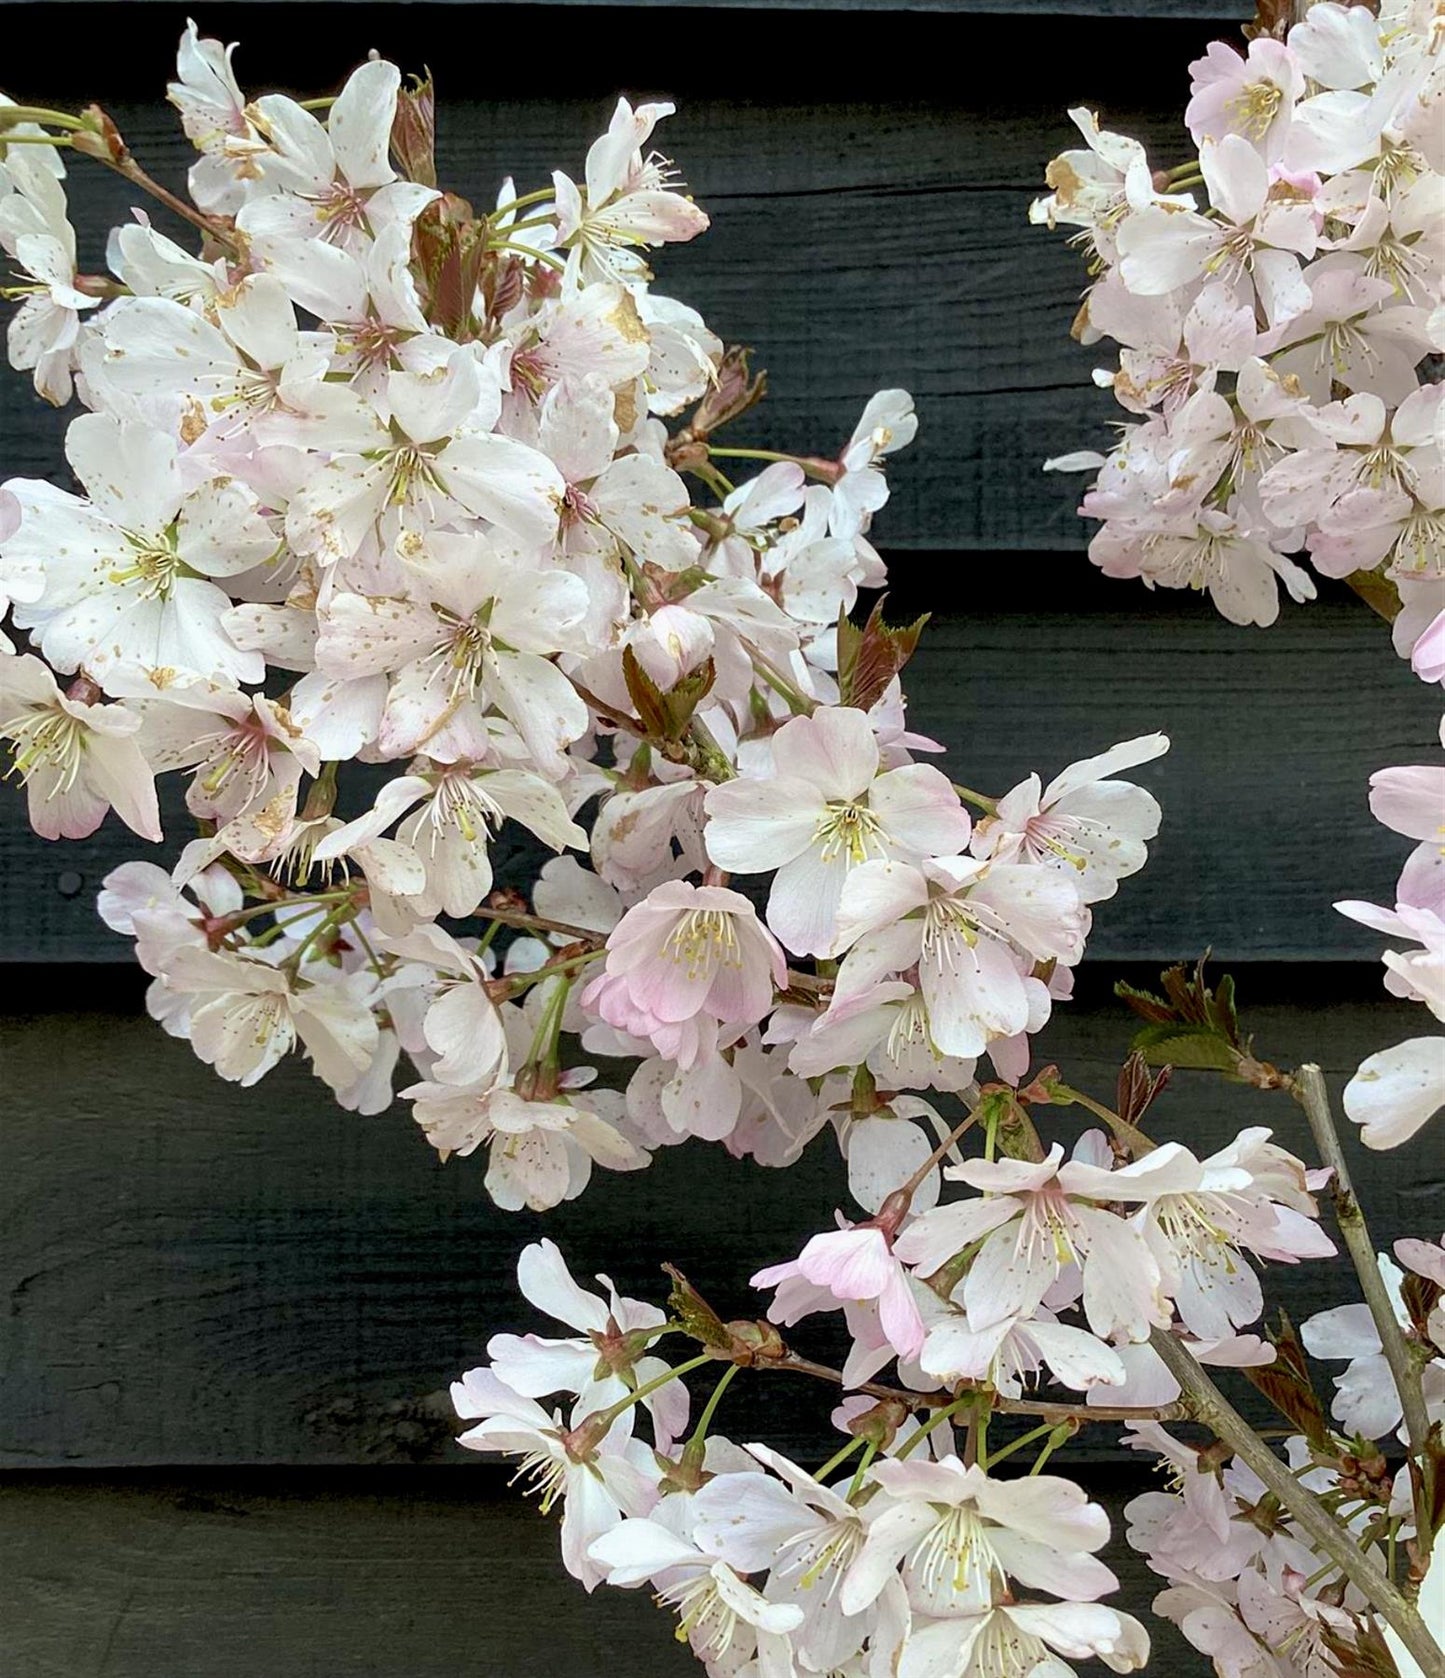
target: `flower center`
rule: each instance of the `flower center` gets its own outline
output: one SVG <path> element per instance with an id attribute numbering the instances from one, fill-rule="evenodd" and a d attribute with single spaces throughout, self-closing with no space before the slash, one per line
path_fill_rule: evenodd
<path id="1" fill-rule="evenodd" d="M 828 804 L 815 829 L 814 840 L 821 848 L 821 860 L 826 864 L 836 861 L 839 856 L 846 856 L 850 867 L 868 860 L 871 853 L 886 860 L 887 852 L 882 826 L 878 819 L 866 806 L 848 801 L 839 801 Z"/>
<path id="2" fill-rule="evenodd" d="M 1432 511 L 1417 505 L 1406 521 L 1396 541 L 1390 573 L 1395 576 L 1438 578 L 1445 574 L 1445 510 Z"/>
<path id="3" fill-rule="evenodd" d="M 692 982 L 720 965 L 738 970 L 742 965 L 741 950 L 731 914 L 722 910 L 702 909 L 689 912 L 679 920 L 663 945 L 661 954 L 686 971 L 687 979 Z"/>
<path id="4" fill-rule="evenodd" d="M 1212 531 L 1201 530 L 1193 538 L 1151 537 L 1145 543 L 1149 571 L 1167 586 L 1188 588 L 1203 592 L 1227 575 L 1229 542 Z"/>
<path id="5" fill-rule="evenodd" d="M 655 1600 L 661 1605 L 673 1608 L 680 1615 L 675 1637 L 680 1642 L 690 1642 L 696 1653 L 706 1661 L 719 1661 L 729 1652 L 736 1634 L 739 1618 L 737 1610 L 724 1599 L 711 1572 L 705 1572 L 659 1593 Z"/>
<path id="6" fill-rule="evenodd" d="M 990 1615 L 972 1648 L 965 1678 L 1026 1678 L 1048 1660 L 1049 1651 L 1039 1638 L 1020 1629 L 1006 1614 L 996 1612 Z"/>
<path id="7" fill-rule="evenodd" d="M 489 626 L 494 601 L 489 600 L 468 618 L 434 602 L 432 609 L 444 629 L 443 637 L 428 660 L 440 671 L 447 673 L 449 700 L 453 704 L 474 692 L 481 681 L 492 645 L 492 638 Z"/>
<path id="8" fill-rule="evenodd" d="M 916 993 L 898 1008 L 887 1038 L 887 1052 L 890 1059 L 898 1063 L 908 1053 L 921 1048 L 936 1056 L 938 1052 L 931 1039 L 926 1007 L 921 996 Z"/>
<path id="9" fill-rule="evenodd" d="M 1211 1215 L 1205 1197 L 1191 1194 L 1176 1194 L 1161 1197 L 1156 1208 L 1156 1218 L 1160 1229 L 1172 1248 L 1193 1259 L 1206 1262 L 1217 1258 L 1221 1250 L 1228 1248 L 1227 1236 Z"/>
<path id="10" fill-rule="evenodd" d="M 396 348 L 409 334 L 387 325 L 374 317 L 369 317 L 366 321 L 356 324 L 336 340 L 339 353 L 353 356 L 364 366 L 389 364 Z"/>
<path id="11" fill-rule="evenodd" d="M 1254 141 L 1261 140 L 1268 130 L 1283 102 L 1283 88 L 1270 80 L 1262 80 L 1248 85 L 1228 106 L 1241 134 Z"/>
<path id="12" fill-rule="evenodd" d="M 835 1520 L 820 1528 L 789 1541 L 781 1547 L 774 1571 L 786 1577 L 796 1576 L 800 1587 L 810 1590 L 824 1581 L 823 1600 L 831 1600 L 842 1578 L 863 1546 L 864 1530 L 861 1521 L 855 1518 Z"/>
<path id="13" fill-rule="evenodd" d="M 388 456 L 390 479 L 387 495 L 388 505 L 400 506 L 412 500 L 417 489 L 441 489 L 431 464 L 431 454 L 413 444 L 403 444 L 390 451 Z"/>
<path id="14" fill-rule="evenodd" d="M 107 573 L 107 580 L 116 585 L 136 587 L 136 591 L 142 598 L 168 600 L 178 576 L 194 574 L 182 563 L 172 541 L 160 541 L 125 531 L 125 539 L 132 550 L 131 562 Z"/>
<path id="15" fill-rule="evenodd" d="M 80 775 L 86 748 L 86 730 L 81 722 L 58 707 L 23 712 L 0 724 L 0 737 L 12 742 L 12 766 L 5 777 L 15 774 L 26 784 L 38 770 L 45 768 L 54 771 L 54 782 L 47 795 L 51 797 L 70 790 Z"/>
<path id="16" fill-rule="evenodd" d="M 1054 812 L 1046 812 L 1030 819 L 1026 826 L 1024 836 L 1024 849 L 1034 861 L 1045 861 L 1052 857 L 1056 857 L 1082 873 L 1087 867 L 1087 859 L 1081 850 L 1072 847 L 1068 841 L 1082 832 L 1082 825 L 1077 818 Z"/>
<path id="17" fill-rule="evenodd" d="M 439 780 L 427 812 L 427 822 L 430 829 L 430 849 L 432 853 L 447 830 L 456 828 L 468 844 L 474 844 L 480 838 L 484 839 L 505 820 L 504 812 L 483 790 L 479 783 L 463 773 L 447 773 Z"/>
<path id="18" fill-rule="evenodd" d="M 969 1505 L 935 1506 L 941 1518 L 928 1530 L 908 1558 L 928 1593 L 948 1591 L 987 1605 L 991 1599 L 993 1582 L 1004 1583 L 1005 1574 L 987 1539 L 984 1524 Z"/>
<path id="19" fill-rule="evenodd" d="M 565 1490 L 568 1463 L 545 1449 L 537 1449 L 524 1456 L 510 1481 L 510 1485 L 520 1484 L 524 1495 L 538 1497 L 541 1513 L 547 1514 Z"/>
<path id="20" fill-rule="evenodd" d="M 334 242 L 345 229 L 354 229 L 366 231 L 368 227 L 364 204 L 358 193 L 345 181 L 336 179 L 310 200 L 317 220 L 323 224 L 322 239 Z"/>
<path id="21" fill-rule="evenodd" d="M 208 795 L 215 796 L 237 775 L 244 775 L 250 783 L 246 803 L 254 803 L 260 796 L 270 771 L 270 754 L 268 737 L 255 717 L 210 738 L 217 744 L 208 759 L 209 767 L 199 783 Z"/>

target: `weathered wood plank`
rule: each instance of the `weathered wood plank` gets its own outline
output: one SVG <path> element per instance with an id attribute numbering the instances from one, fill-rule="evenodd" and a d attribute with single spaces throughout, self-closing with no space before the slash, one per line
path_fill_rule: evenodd
<path id="1" fill-rule="evenodd" d="M 1035 766 L 1046 778 L 1070 761 L 1132 736 L 1163 728 L 1175 741 L 1171 755 L 1144 772 L 1163 802 L 1166 822 L 1147 869 L 1098 910 L 1091 948 L 1094 959 L 1165 959 L 1213 946 L 1225 960 L 1374 958 L 1379 940 L 1330 908 L 1343 895 L 1388 900 L 1409 845 L 1372 822 L 1366 803 L 1368 774 L 1384 764 L 1418 761 L 1434 747 L 1438 713 L 1429 693 L 1389 651 L 1384 627 L 1350 596 L 1293 609 L 1269 632 L 1230 626 L 1194 596 L 1158 595 L 1098 576 L 1080 555 L 978 558 L 902 555 L 897 561 L 894 609 L 901 615 L 977 591 L 989 609 L 974 617 L 935 617 L 908 677 L 912 725 L 948 744 L 947 766 L 970 785 L 1001 793 Z M 29 832 L 21 797 L 0 788 L 0 961 L 120 961 L 128 946 L 98 922 L 92 902 L 101 877 L 119 862 L 154 850 L 111 819 L 92 840 L 48 845 Z M 535 860 L 506 834 L 496 853 L 507 882 L 524 885 Z M 169 822 L 170 856 L 190 829 L 175 787 Z M 1068 610 L 1031 611 L 1031 603 L 1058 588 Z"/>
<path id="2" fill-rule="evenodd" d="M 603 1673 L 684 1678 L 700 1671 L 646 1591 L 599 1590 L 589 1598 L 565 1575 L 556 1557 L 555 1526 L 487 1476 L 459 1480 L 425 1471 L 302 1472 L 112 1477 L 15 1475 L 0 1492 L 0 1574 L 5 1580 L 5 1613 L 0 1618 L 0 1668 L 23 1678 L 149 1678 L 160 1672 L 194 1678 L 252 1678 L 259 1672 L 302 1678 L 452 1678 L 461 1671 L 495 1678 L 596 1678 Z M 1120 1579 L 1118 1605 L 1144 1615 L 1159 1583 L 1120 1538 L 1105 1553 Z M 1116 1534 L 1122 1531 L 1122 1506 L 1151 1482 L 1137 1469 L 1085 1476 L 1087 1489 L 1108 1508 Z M 1159 1669 L 1178 1678 L 1202 1678 L 1208 1667 L 1168 1626 L 1151 1627 Z"/>
<path id="3" fill-rule="evenodd" d="M 579 1276 L 606 1269 L 630 1293 L 660 1298 L 659 1264 L 672 1259 L 730 1316 L 760 1308 L 743 1281 L 753 1263 L 786 1257 L 845 1200 L 835 1145 L 824 1136 L 790 1172 L 767 1172 L 701 1144 L 665 1151 L 647 1172 L 598 1178 L 579 1201 L 544 1217 L 502 1215 L 485 1198 L 480 1160 L 439 1163 L 401 1107 L 374 1119 L 341 1113 L 299 1064 L 288 1064 L 253 1091 L 226 1085 L 132 1011 L 138 985 L 116 975 L 124 1000 L 86 1013 L 40 1013 L 11 1020 L 0 1034 L 7 1099 L 0 1132 L 6 1164 L 0 1202 L 0 1464 L 46 1466 L 455 1460 L 444 1387 L 480 1355 L 489 1333 L 528 1322 L 511 1280 L 516 1249 L 544 1232 L 562 1244 Z M 1337 1086 L 1365 1054 L 1421 1029 L 1417 1009 L 1375 1000 L 1375 974 L 1333 969 L 1327 987 L 1296 968 L 1244 972 L 1242 1004 L 1262 1054 L 1286 1063 L 1319 1056 Z M 1274 1125 L 1284 1144 L 1309 1152 L 1300 1117 L 1288 1097 L 1227 1088 L 1203 1074 L 1180 1074 L 1158 1110 L 1155 1132 L 1207 1152 L 1248 1122 Z M 1443 1227 L 1445 1194 L 1439 1163 L 1417 1152 L 1408 1178 L 1397 1155 L 1369 1154 L 1350 1144 L 1362 1196 L 1380 1242 Z M 1081 1003 L 1060 1011 L 1039 1045 L 1079 1085 L 1107 1097 L 1132 1026 L 1095 977 Z M 735 1382 L 721 1426 L 809 1452 L 823 1444 L 829 1393 L 763 1376 Z M 1274 1272 L 1279 1299 L 1296 1318 L 1346 1293 L 1338 1268 L 1314 1265 Z M 829 1356 L 830 1330 L 824 1320 L 794 1331 L 798 1346 Z M 52 984 L 33 996 L 37 1011 L 64 1001 Z M 1060 1137 L 1077 1134 L 1073 1120 L 1058 1116 Z"/>
<path id="4" fill-rule="evenodd" d="M 468 102 L 469 84 L 442 71 L 441 157 L 446 182 L 486 203 L 507 169 L 529 186 L 560 164 L 579 169 L 588 142 L 604 123 L 618 83 L 677 92 L 682 107 L 660 136 L 715 224 L 700 242 L 659 256 L 660 285 L 700 308 L 721 336 L 753 344 L 773 379 L 769 401 L 737 429 L 736 445 L 828 451 L 842 445 L 873 390 L 903 384 L 916 394 L 923 426 L 879 535 L 895 548 L 1080 548 L 1086 533 L 1074 514 L 1078 484 L 1040 473 L 1045 455 L 1108 442 L 1115 404 L 1089 380 L 1096 355 L 1068 339 L 1084 270 L 1062 237 L 1028 225 L 1026 211 L 1049 155 L 1078 138 L 1063 113 L 1080 96 L 1098 101 L 1121 126 L 1158 140 L 1161 162 L 1182 157 L 1183 133 L 1166 100 L 1143 109 L 1127 69 L 1147 42 L 1179 72 L 1210 32 L 1191 25 L 1057 22 L 1062 33 L 1043 70 L 1020 34 L 1039 25 L 1001 18 L 969 21 L 968 50 L 992 72 L 958 86 L 925 68 L 941 54 L 952 65 L 963 45 L 955 19 L 922 17 L 859 35 L 841 86 L 803 104 L 791 79 L 781 88 L 731 64 L 721 89 L 712 70 L 632 57 L 642 29 L 601 35 L 587 58 L 589 12 L 559 25 L 585 34 L 565 97 Z M 277 79 L 323 88 L 371 43 L 414 65 L 456 62 L 461 36 L 481 25 L 454 10 L 343 11 L 323 37 L 313 32 L 304 8 L 299 46 L 256 34 L 254 10 L 236 15 L 242 77 L 259 88 Z M 59 421 L 14 376 L 0 383 L 0 467 L 8 476 L 60 472 Z M 160 95 L 165 59 L 158 56 L 145 103 L 112 106 L 123 133 L 160 179 L 179 187 L 191 155 Z M 101 264 L 103 228 L 125 217 L 137 194 L 117 178 L 83 165 L 73 171 L 73 211 L 87 261 Z M 131 71 L 97 64 L 87 72 L 68 64 L 64 104 L 82 94 L 110 101 Z M 815 51 L 807 14 L 784 20 L 776 53 Z M 877 73 L 855 92 L 847 84 L 862 62 Z M 118 22 L 101 16 L 95 26 L 113 39 Z"/>

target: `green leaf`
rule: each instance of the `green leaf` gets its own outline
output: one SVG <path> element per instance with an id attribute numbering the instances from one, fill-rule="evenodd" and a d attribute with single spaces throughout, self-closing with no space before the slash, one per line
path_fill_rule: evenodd
<path id="1" fill-rule="evenodd" d="M 1237 1051 L 1210 1025 L 1187 1022 L 1163 1022 L 1146 1026 L 1135 1036 L 1132 1047 L 1142 1053 L 1151 1066 L 1171 1065 L 1176 1067 L 1233 1071 L 1237 1063 Z"/>
<path id="2" fill-rule="evenodd" d="M 676 743 L 685 736 L 697 707 L 710 690 L 715 680 L 715 666 L 710 658 L 668 690 L 662 691 L 642 667 L 631 647 L 624 647 L 622 657 L 623 673 L 630 697 L 648 738 L 661 744 Z"/>

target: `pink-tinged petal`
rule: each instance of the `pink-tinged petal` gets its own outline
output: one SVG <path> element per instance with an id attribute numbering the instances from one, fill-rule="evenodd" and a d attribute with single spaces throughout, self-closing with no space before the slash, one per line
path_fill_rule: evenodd
<path id="1" fill-rule="evenodd" d="M 869 805 L 898 849 L 918 857 L 945 856 L 961 851 L 968 842 L 972 823 L 946 776 L 930 765 L 910 764 L 881 774 L 869 792 Z"/>
<path id="2" fill-rule="evenodd" d="M 730 1137 L 737 1126 L 742 1104 L 742 1085 L 732 1066 L 721 1056 L 699 1064 L 679 1074 L 664 1086 L 661 1095 L 661 1107 L 668 1124 L 678 1136 L 695 1136 L 704 1140 L 717 1141 Z"/>
<path id="3" fill-rule="evenodd" d="M 545 1430 L 553 1425 L 551 1415 L 530 1398 L 518 1394 L 503 1382 L 488 1368 L 484 1366 L 465 1372 L 460 1380 L 451 1384 L 450 1394 L 458 1418 L 469 1420 L 497 1416 L 507 1417 L 533 1429 Z"/>
<path id="4" fill-rule="evenodd" d="M 1019 1214 L 1021 1203 L 1010 1197 L 1001 1195 L 988 1198 L 979 1197 L 956 1201 L 937 1207 L 909 1225 L 894 1241 L 894 1256 L 925 1276 L 932 1274 L 950 1258 Z"/>
<path id="5" fill-rule="evenodd" d="M 841 966 L 835 984 L 833 1002 L 823 1018 L 827 1021 L 835 1010 L 845 1017 L 888 976 L 898 974 L 915 965 L 919 958 L 924 926 L 920 918 L 902 920 L 863 937 L 853 946 Z"/>
<path id="6" fill-rule="evenodd" d="M 1121 770 L 1138 767 L 1159 757 L 1169 750 L 1170 740 L 1160 732 L 1122 742 L 1099 755 L 1072 763 L 1049 783 L 1040 801 L 1044 807 L 1051 807 L 1069 793 L 1095 783 L 1115 778 Z"/>
<path id="7" fill-rule="evenodd" d="M 880 1323 L 890 1344 L 901 1358 L 916 1358 L 922 1349 L 925 1337 L 925 1326 L 917 1303 L 902 1271 L 894 1264 L 879 1300 Z"/>
<path id="8" fill-rule="evenodd" d="M 1037 1162 L 1007 1158 L 992 1161 L 981 1159 L 968 1159 L 956 1166 L 948 1167 L 946 1173 L 950 1180 L 963 1181 L 976 1188 L 995 1194 L 1020 1194 L 1041 1189 L 1059 1175 L 1063 1154 L 1062 1146 L 1055 1142 L 1044 1160 Z"/>
<path id="9" fill-rule="evenodd" d="M 1143 1665 L 1148 1653 L 1147 1636 L 1137 1622 L 1101 1604 L 1069 1601 L 1053 1604 L 1010 1605 L 1004 1612 L 1021 1630 L 1039 1638 L 1068 1659 L 1083 1660 L 1094 1654 L 1133 1650 L 1127 1664 L 1108 1663 L 1117 1671 L 1134 1670 Z"/>
<path id="10" fill-rule="evenodd" d="M 888 1195 L 899 1188 L 927 1162 L 933 1150 L 931 1139 L 920 1126 L 887 1110 L 853 1120 L 845 1135 L 849 1190 L 856 1202 L 872 1215 L 879 1212 Z M 936 1169 L 913 1192 L 912 1211 L 923 1214 L 937 1202 L 940 1181 Z"/>
<path id="11" fill-rule="evenodd" d="M 1395 1384 L 1383 1354 L 1356 1360 L 1335 1380 L 1336 1394 L 1331 1406 L 1332 1413 L 1348 1431 L 1373 1439 L 1379 1439 L 1400 1425 L 1402 1409 Z"/>
<path id="12" fill-rule="evenodd" d="M 909 1501 L 886 1509 L 871 1522 L 863 1548 L 843 1578 L 839 1594 L 839 1604 L 845 1614 L 860 1614 L 876 1600 L 896 1574 L 898 1563 L 936 1523 L 937 1516 L 925 1502 Z"/>
<path id="13" fill-rule="evenodd" d="M 984 1053 L 992 1037 L 1014 1035 L 1026 1028 L 1029 1016 L 1029 1001 L 1023 978 L 1009 949 L 993 938 L 979 937 L 970 945 L 960 938 L 945 940 L 941 937 L 920 963 L 920 981 L 929 1013 L 930 1033 L 936 1046 L 946 1054 L 969 1058 Z"/>
<path id="14" fill-rule="evenodd" d="M 798 1271 L 808 1281 L 828 1288 L 840 1299 L 866 1300 L 878 1297 L 898 1269 L 880 1229 L 858 1228 L 830 1232 L 812 1237 L 803 1248 L 797 1262 Z"/>
<path id="15" fill-rule="evenodd" d="M 950 1316 L 928 1327 L 924 1347 L 919 1356 L 920 1367 L 926 1372 L 949 1380 L 964 1379 L 983 1381 L 990 1377 L 999 1349 L 1014 1328 L 1014 1319 L 1005 1319 L 979 1331 L 971 1330 L 964 1316 Z"/>
<path id="16" fill-rule="evenodd" d="M 584 1332 L 605 1329 L 609 1310 L 602 1299 L 580 1287 L 573 1278 L 560 1250 L 552 1240 L 545 1238 L 524 1248 L 518 1258 L 517 1269 L 518 1286 L 524 1297 L 536 1308 L 557 1321 Z"/>
<path id="17" fill-rule="evenodd" d="M 1410 1139 L 1445 1103 L 1445 1036 L 1415 1038 L 1366 1058 L 1344 1092 L 1344 1108 L 1352 1121 L 1362 1126 L 1361 1139 L 1370 1148 L 1390 1149 Z"/>
<path id="18" fill-rule="evenodd" d="M 743 1573 L 764 1572 L 773 1564 L 783 1546 L 800 1533 L 817 1524 L 817 1518 L 802 1501 L 777 1480 L 761 1472 L 720 1473 L 695 1494 L 692 1504 L 694 1542 L 704 1551 L 719 1558 Z"/>
<path id="19" fill-rule="evenodd" d="M 767 780 L 737 779 L 713 788 L 706 794 L 705 807 L 708 819 L 704 837 L 709 857 L 717 867 L 740 873 L 766 872 L 790 861 L 809 847 L 825 810 L 816 788 L 808 780 L 781 774 Z"/>
<path id="20" fill-rule="evenodd" d="M 822 708 L 810 715 L 792 718 L 772 738 L 774 762 L 778 775 L 801 779 L 812 785 L 825 801 L 851 802 L 860 798 L 874 780 L 879 764 L 879 747 L 865 713 L 850 707 Z"/>
<path id="21" fill-rule="evenodd" d="M 109 800 L 84 778 L 79 778 L 67 786 L 65 776 L 53 766 L 41 764 L 30 774 L 27 784 L 28 811 L 32 828 L 41 837 L 49 840 L 87 838 L 99 828 L 110 806 Z"/>
<path id="22" fill-rule="evenodd" d="M 640 1583 L 676 1567 L 699 1563 L 701 1559 L 697 1548 L 656 1521 L 644 1517 L 624 1520 L 592 1540 L 588 1553 L 611 1583 L 621 1586 Z"/>
<path id="23" fill-rule="evenodd" d="M 1158 1264 L 1134 1228 L 1113 1214 L 1089 1208 L 1076 1208 L 1076 1214 L 1087 1229 L 1088 1254 L 1084 1269 L 1084 1309 L 1091 1328 L 1103 1338 L 1112 1339 L 1120 1335 L 1131 1341 L 1147 1340 L 1150 1328 L 1166 1316 L 1159 1299 L 1160 1275 Z"/>
<path id="24" fill-rule="evenodd" d="M 590 1380 L 597 1363 L 597 1351 L 587 1342 L 552 1340 L 533 1335 L 497 1334 L 487 1342 L 487 1353 L 500 1376 L 515 1392 L 538 1398 L 555 1393 L 581 1391 Z"/>
<path id="25" fill-rule="evenodd" d="M 459 985 L 441 995 L 428 1009 L 423 1028 L 427 1045 L 440 1056 L 432 1075 L 440 1082 L 457 1085 L 486 1082 L 497 1076 L 506 1066 L 506 1038 L 498 1013 L 479 983 Z"/>
<path id="26" fill-rule="evenodd" d="M 836 951 L 845 949 L 866 933 L 888 927 L 926 905 L 928 898 L 927 882 L 919 870 L 906 863 L 871 859 L 849 870 L 838 905 Z"/>
<path id="27" fill-rule="evenodd" d="M 1385 826 L 1412 839 L 1439 842 L 1445 835 L 1445 765 L 1383 769 L 1371 775 L 1369 804 L 1372 814 Z"/>
<path id="28" fill-rule="evenodd" d="M 1069 1325 L 1039 1321 L 1028 1324 L 1027 1333 L 1058 1380 L 1075 1391 L 1108 1390 L 1123 1385 L 1126 1378 L 1125 1366 L 1117 1351 L 1095 1336 Z"/>
<path id="29" fill-rule="evenodd" d="M 1060 1263 L 1052 1249 L 1024 1241 L 1021 1230 L 1009 1225 L 991 1233 L 970 1268 L 965 1282 L 964 1301 L 971 1327 L 981 1329 L 1006 1318 L 1031 1316 L 1059 1274 Z"/>
<path id="30" fill-rule="evenodd" d="M 811 845 L 780 868 L 772 884 L 767 909 L 768 925 L 786 949 L 798 955 L 825 956 L 835 943 L 840 898 L 852 862 L 845 848 L 826 857 L 821 846 Z"/>
<path id="31" fill-rule="evenodd" d="M 1061 1550 L 1010 1530 L 990 1531 L 990 1541 L 1000 1561 L 1008 1572 L 1026 1586 L 1055 1593 L 1074 1601 L 1090 1601 L 1118 1589 L 1118 1579 L 1110 1569 L 1091 1555 Z"/>

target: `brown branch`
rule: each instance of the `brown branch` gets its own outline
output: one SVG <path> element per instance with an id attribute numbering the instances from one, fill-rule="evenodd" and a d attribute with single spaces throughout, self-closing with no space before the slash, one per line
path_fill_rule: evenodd
<path id="1" fill-rule="evenodd" d="M 1186 1419 L 1192 1412 L 1181 1403 L 1150 1407 L 1114 1406 L 1081 1406 L 1058 1402 L 1013 1399 L 994 1393 L 990 1407 L 998 1413 L 1030 1416 L 1053 1422 L 1163 1422 Z M 925 1393 L 874 1382 L 865 1382 L 849 1389 L 882 1399 L 900 1402 L 912 1409 L 937 1409 L 954 1403 L 959 1395 L 943 1390 Z M 758 1367 L 785 1370 L 843 1385 L 842 1371 L 788 1351 L 784 1357 L 759 1363 Z"/>

